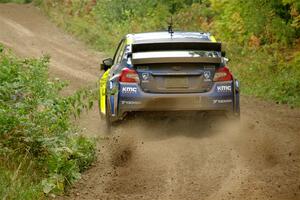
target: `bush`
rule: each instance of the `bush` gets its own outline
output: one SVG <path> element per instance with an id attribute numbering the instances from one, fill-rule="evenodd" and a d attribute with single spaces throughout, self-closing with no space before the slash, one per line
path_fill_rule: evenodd
<path id="1" fill-rule="evenodd" d="M 79 135 L 70 121 L 70 115 L 78 116 L 82 110 L 92 106 L 91 102 L 93 91 L 89 90 L 80 91 L 71 96 L 65 97 L 58 95 L 66 84 L 58 80 L 48 80 L 48 67 L 49 57 L 46 56 L 40 59 L 26 59 L 22 60 L 17 58 L 2 46 L 0 48 L 0 105 L 0 161 L 5 164 L 1 168 L 4 172 L 0 174 L 1 178 L 9 177 L 16 180 L 11 181 L 8 186 L 0 189 L 0 197 L 16 198 L 19 193 L 13 193 L 16 183 L 27 192 L 33 189 L 38 193 L 62 192 L 66 185 L 71 184 L 75 180 L 79 178 L 81 171 L 88 167 L 94 158 L 94 142 Z M 13 178 L 16 174 L 20 174 L 19 177 Z"/>
<path id="2" fill-rule="evenodd" d="M 0 0 L 0 3 L 30 3 L 33 1 L 31 0 Z"/>
<path id="3" fill-rule="evenodd" d="M 268 44 L 279 43 L 283 45 L 292 44 L 298 35 L 299 29 L 292 24 L 295 23 L 296 15 L 299 17 L 299 9 L 297 13 L 296 3 L 290 2 L 284 3 L 280 0 L 263 1 L 259 0 L 247 1 L 240 0 L 230 1 L 222 1 L 212 0 L 214 11 L 219 14 L 215 16 L 216 24 L 215 28 L 222 39 L 238 42 L 242 45 L 248 45 L 248 44 L 253 36 L 257 37 L 260 40 L 261 44 Z"/>
<path id="4" fill-rule="evenodd" d="M 280 103 L 288 104 L 300 107 L 300 72 L 299 68 L 300 64 L 300 56 L 299 52 L 292 55 L 286 53 L 276 52 L 272 48 L 268 47 L 259 50 L 255 49 L 239 48 L 234 45 L 229 45 L 231 49 L 229 49 L 229 56 L 233 58 L 230 65 L 235 74 L 241 81 L 242 89 L 244 94 L 270 99 Z M 268 52 L 274 52 L 273 56 Z"/>

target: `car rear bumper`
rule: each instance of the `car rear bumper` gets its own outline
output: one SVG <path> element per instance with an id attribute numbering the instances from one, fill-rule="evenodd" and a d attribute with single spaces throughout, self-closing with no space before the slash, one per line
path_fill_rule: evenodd
<path id="1" fill-rule="evenodd" d="M 211 90 L 209 92 L 201 93 L 182 93 L 178 94 L 160 93 L 146 93 L 142 90 L 138 84 L 132 83 L 120 83 L 119 93 L 118 98 L 118 115 L 122 115 L 127 112 L 136 111 L 178 111 L 182 110 L 187 111 L 203 111 L 207 110 L 234 111 L 236 110 L 238 92 L 233 81 L 228 81 L 226 82 L 222 82 L 214 83 Z"/>

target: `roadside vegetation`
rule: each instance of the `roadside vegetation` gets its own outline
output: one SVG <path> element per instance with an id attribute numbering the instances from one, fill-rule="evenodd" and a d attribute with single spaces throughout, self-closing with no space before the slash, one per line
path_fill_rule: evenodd
<path id="1" fill-rule="evenodd" d="M 42 199 L 46 196 L 58 194 L 62 193 L 67 186 L 71 184 L 80 177 L 80 173 L 89 166 L 94 159 L 95 152 L 95 146 L 94 141 L 81 136 L 80 131 L 74 126 L 72 122 L 74 118 L 78 117 L 81 112 L 87 109 L 92 105 L 90 100 L 93 99 L 93 91 L 87 89 L 79 91 L 70 96 L 58 95 L 67 83 L 57 80 L 50 80 L 48 77 L 48 69 L 49 57 L 45 56 L 39 59 L 19 59 L 0 43 L 0 154 L 0 199 Z"/>
<path id="2" fill-rule="evenodd" d="M 82 0 L 78 1 L 72 0 L 35 0 L 41 9 L 57 24 L 95 48 L 111 55 L 121 37 L 127 33 L 149 31 L 165 30 L 172 15 L 176 30 L 201 31 L 209 31 L 225 44 L 228 56 L 231 60 L 230 67 L 241 81 L 243 94 L 260 97 L 293 106 L 300 106 L 300 2 L 296 0 L 273 0 L 269 1 L 259 0 L 248 1 L 236 0 L 141 0 L 120 0 L 116 1 L 100 0 Z"/>
<path id="3" fill-rule="evenodd" d="M 0 3 L 30 3 L 33 1 L 31 0 L 0 0 Z"/>

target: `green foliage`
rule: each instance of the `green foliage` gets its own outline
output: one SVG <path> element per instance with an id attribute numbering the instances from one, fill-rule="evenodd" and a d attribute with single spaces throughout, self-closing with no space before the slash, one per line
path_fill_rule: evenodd
<path id="1" fill-rule="evenodd" d="M 244 93 L 273 99 L 282 103 L 299 104 L 298 86 L 299 68 L 294 66 L 299 64 L 296 58 L 287 61 L 284 57 L 289 55 L 285 54 L 280 57 L 276 56 L 286 51 L 282 47 L 289 48 L 300 35 L 299 30 L 300 25 L 299 2 L 295 0 L 280 0 L 264 1 L 258 0 L 250 1 L 236 0 L 232 1 L 226 0 L 169 0 L 165 1 L 159 0 L 150 1 L 130 0 L 110 1 L 104 0 L 92 1 L 70 1 L 67 5 L 59 1 L 49 1 L 45 0 L 41 6 L 57 23 L 98 49 L 112 54 L 121 36 L 133 32 L 138 32 L 162 30 L 166 29 L 170 16 L 173 15 L 175 27 L 183 30 L 204 31 L 213 32 L 219 38 L 226 42 L 228 54 L 232 59 L 232 69 L 242 81 Z M 287 74 L 293 74 L 287 79 Z"/>
<path id="2" fill-rule="evenodd" d="M 33 1 L 31 0 L 0 0 L 0 3 L 30 3 Z"/>
<path id="3" fill-rule="evenodd" d="M 284 1 L 278 0 L 264 1 L 258 0 L 250 1 L 236 0 L 232 1 L 224 0 L 212 0 L 211 8 L 215 13 L 213 29 L 222 40 L 227 42 L 227 48 L 228 54 L 232 61 L 230 65 L 235 73 L 241 81 L 244 94 L 252 95 L 274 100 L 280 103 L 285 103 L 300 106 L 300 98 L 299 87 L 300 71 L 299 54 L 291 53 L 298 50 L 297 38 L 300 36 L 299 21 L 300 23 L 299 13 L 300 9 L 298 1 L 290 0 Z M 296 48 L 292 46 L 296 44 Z"/>
<path id="4" fill-rule="evenodd" d="M 128 33 L 150 31 L 165 30 L 172 14 L 176 29 L 191 31 L 207 31 L 212 33 L 226 44 L 227 53 L 232 61 L 230 65 L 233 71 L 241 81 L 243 93 L 257 96 L 295 105 L 299 105 L 299 74 L 300 68 L 297 54 L 291 55 L 289 49 L 298 44 L 296 39 L 300 37 L 300 4 L 298 0 L 273 0 L 269 1 L 261 0 L 246 1 L 241 0 L 128 0 L 111 1 L 107 0 L 90 1 L 86 0 L 65 2 L 57 0 L 44 0 L 41 5 L 42 9 L 57 23 L 72 33 L 97 49 L 112 55 L 120 37 Z"/>
<path id="5" fill-rule="evenodd" d="M 300 54 L 298 52 L 293 55 L 282 54 L 282 52 L 277 52 L 268 46 L 258 50 L 241 48 L 234 45 L 229 45 L 235 48 L 229 49 L 229 56 L 233 58 L 230 65 L 235 74 L 241 81 L 242 89 L 245 95 L 246 94 L 274 100 L 279 103 L 289 104 L 291 105 L 300 106 L 300 69 L 299 71 L 300 63 Z M 270 55 L 270 51 L 275 54 Z M 234 56 L 240 54 L 240 56 Z M 292 57 L 292 60 L 288 60 Z"/>
<path id="6" fill-rule="evenodd" d="M 92 105 L 94 90 L 87 90 L 78 91 L 73 96 L 63 97 L 58 94 L 66 84 L 57 79 L 52 81 L 48 79 L 48 67 L 49 57 L 46 56 L 40 59 L 28 59 L 20 60 L 6 50 L 0 45 L 0 143 L 0 162 L 6 164 L 0 168 L 5 172 L 0 173 L 1 178 L 10 177 L 11 181 L 7 187 L 0 185 L 0 198 L 17 198 L 18 195 L 24 195 L 27 192 L 33 195 L 40 194 L 42 190 L 46 193 L 54 192 L 59 193 L 63 191 L 66 185 L 70 184 L 80 177 L 80 172 L 86 168 L 94 160 L 94 142 L 83 137 L 77 134 L 70 121 L 73 114 L 76 118 L 83 110 L 89 109 Z M 24 194 L 20 194 L 15 188 L 18 183 L 21 190 L 25 192 Z M 14 179 L 13 177 L 20 171 L 27 171 Z M 23 197 L 22 199 L 31 199 L 29 194 L 28 198 Z M 16 166 L 14 163 L 22 163 Z M 37 172 L 36 176 L 30 176 Z"/>
<path id="7" fill-rule="evenodd" d="M 109 53 L 113 53 L 113 47 L 115 47 L 119 41 L 121 35 L 124 35 L 130 32 L 135 32 L 159 30 L 165 30 L 170 17 L 169 6 L 161 0 L 147 1 L 134 0 L 128 1 L 124 0 L 116 1 L 101 0 L 97 1 L 72 1 L 68 4 L 62 2 L 57 0 L 53 1 L 46 0 L 42 3 L 41 7 L 51 18 L 68 31 L 90 44 L 94 47 L 98 49 Z"/>
<path id="8" fill-rule="evenodd" d="M 212 21 L 215 14 L 213 10 L 210 7 L 210 3 L 207 1 L 203 1 L 201 4 L 195 3 L 188 7 L 183 8 L 181 9 L 173 15 L 174 24 L 175 28 L 180 27 L 180 30 L 189 31 L 203 31 L 208 32 L 212 31 Z"/>
<path id="9" fill-rule="evenodd" d="M 233 1 L 225 1 L 219 2 L 220 6 L 215 0 L 213 5 L 218 8 L 222 6 L 222 10 L 215 10 L 219 13 L 216 17 L 216 25 L 215 27 L 220 37 L 227 40 L 238 41 L 242 45 L 248 44 L 253 36 L 257 37 L 260 41 L 261 44 L 265 44 L 280 43 L 284 45 L 291 44 L 296 36 L 296 32 L 300 30 L 292 26 L 293 18 L 291 14 L 292 4 L 283 4 L 281 0 L 264 1 L 258 0 L 249 1 L 237 0 Z"/>
<path id="10" fill-rule="evenodd" d="M 43 196 L 42 188 L 41 184 L 36 183 L 35 181 L 30 175 L 18 174 L 14 171 L 7 169 L 6 167 L 0 166 L 0 198 L 3 199 L 29 199 L 42 199 L 44 195 Z"/>

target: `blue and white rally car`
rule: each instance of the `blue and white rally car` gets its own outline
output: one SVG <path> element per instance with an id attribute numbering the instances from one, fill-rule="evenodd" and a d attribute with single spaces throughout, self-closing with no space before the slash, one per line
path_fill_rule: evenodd
<path id="1" fill-rule="evenodd" d="M 209 33 L 187 32 L 154 32 L 150 33 L 129 34 L 124 37 L 120 42 L 113 58 L 105 59 L 101 65 L 101 69 L 105 71 L 100 80 L 100 94 L 99 105 L 101 116 L 106 119 L 108 127 L 114 122 L 123 119 L 127 113 L 142 111 L 220 111 L 229 115 L 239 117 L 240 110 L 239 97 L 239 84 L 226 65 L 225 53 L 221 51 L 221 43 L 217 42 Z"/>

